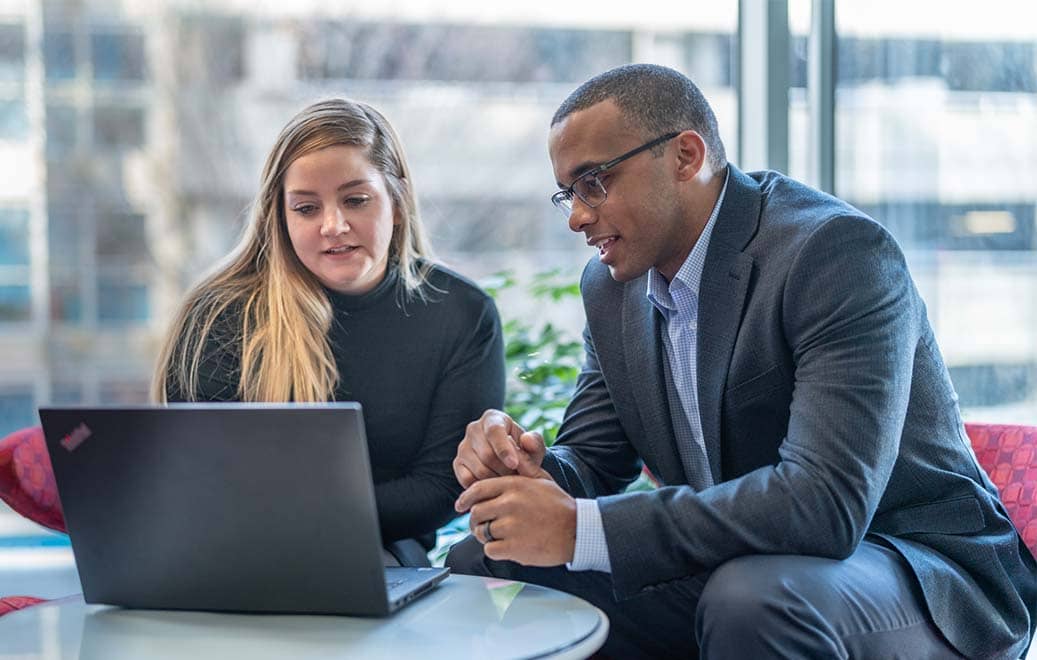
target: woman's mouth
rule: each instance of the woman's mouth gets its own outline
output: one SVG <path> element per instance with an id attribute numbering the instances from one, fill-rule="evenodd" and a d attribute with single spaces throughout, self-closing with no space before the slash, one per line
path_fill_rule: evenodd
<path id="1" fill-rule="evenodd" d="M 339 246 L 325 250 L 324 253 L 328 255 L 333 256 L 345 255 L 350 253 L 358 249 L 358 246 L 350 246 Z"/>

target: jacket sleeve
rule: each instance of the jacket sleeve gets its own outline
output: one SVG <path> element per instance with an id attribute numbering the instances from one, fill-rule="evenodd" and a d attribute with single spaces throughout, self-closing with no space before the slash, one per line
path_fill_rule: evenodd
<path id="1" fill-rule="evenodd" d="M 556 443 L 546 454 L 543 466 L 565 490 L 575 497 L 591 498 L 620 492 L 638 476 L 642 464 L 621 425 L 599 365 L 596 350 L 589 329 L 584 329 L 585 362 L 578 379 L 574 396 L 566 410 Z"/>

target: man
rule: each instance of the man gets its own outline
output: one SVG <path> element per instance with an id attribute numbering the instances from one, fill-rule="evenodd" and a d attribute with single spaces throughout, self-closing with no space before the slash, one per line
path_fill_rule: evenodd
<path id="1" fill-rule="evenodd" d="M 629 65 L 598 75 L 573 92 L 553 117 L 548 145 L 559 190 L 552 200 L 600 254 L 587 265 L 580 284 L 586 312 L 586 362 L 556 444 L 550 449 L 498 410 L 469 425 L 453 466 L 464 491 L 456 509 L 470 512 L 473 536 L 453 549 L 447 562 L 456 571 L 525 580 L 574 592 L 606 611 L 612 624 L 604 653 L 616 657 L 1019 657 L 1032 633 L 1037 593 L 1037 568 L 968 446 L 951 383 L 901 251 L 888 232 L 855 208 L 774 172 L 744 173 L 728 165 L 711 108 L 691 80 L 663 66 Z M 623 493 L 643 461 L 663 485 L 653 492 Z"/>

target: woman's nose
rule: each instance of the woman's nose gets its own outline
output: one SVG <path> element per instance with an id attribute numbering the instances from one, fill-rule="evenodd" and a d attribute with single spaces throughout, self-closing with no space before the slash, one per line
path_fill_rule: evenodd
<path id="1" fill-rule="evenodd" d="M 321 230 L 322 235 L 327 236 L 332 236 L 350 231 L 350 227 L 344 216 L 343 212 L 340 208 L 334 207 L 324 214 Z"/>

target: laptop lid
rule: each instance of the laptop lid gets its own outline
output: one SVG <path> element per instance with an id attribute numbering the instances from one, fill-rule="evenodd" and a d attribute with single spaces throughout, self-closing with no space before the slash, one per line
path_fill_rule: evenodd
<path id="1" fill-rule="evenodd" d="M 382 548 L 361 408 L 357 403 L 323 404 L 173 404 L 162 407 L 42 407 L 40 415 L 86 601 L 141 608 L 382 615 L 391 612 L 382 562 Z"/>

